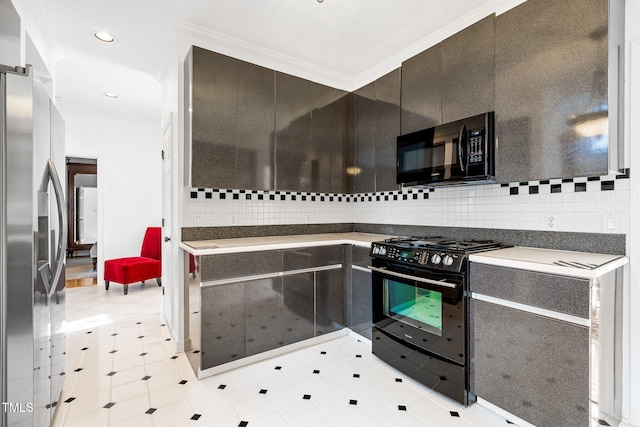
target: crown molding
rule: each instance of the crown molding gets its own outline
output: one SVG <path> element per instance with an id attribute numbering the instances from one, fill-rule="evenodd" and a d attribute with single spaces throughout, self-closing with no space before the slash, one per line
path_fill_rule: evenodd
<path id="1" fill-rule="evenodd" d="M 193 45 L 251 63 L 343 90 L 349 90 L 353 85 L 353 78 L 349 76 L 315 65 L 245 41 L 183 21 L 175 21 L 171 31 L 176 33 L 170 36 L 168 49 L 165 53 L 160 77 L 166 73 L 166 68 L 170 66 L 171 58 L 176 54 L 180 57 L 181 49 Z"/>
<path id="2" fill-rule="evenodd" d="M 495 0 L 488 3 L 484 3 L 461 17 L 371 68 L 355 76 L 346 75 L 280 53 L 242 40 L 183 21 L 177 20 L 173 22 L 168 38 L 160 69 L 156 76 L 159 81 L 166 76 L 169 68 L 175 66 L 174 59 L 184 59 L 189 48 L 193 45 L 258 65 L 339 89 L 352 92 L 370 83 L 401 66 L 402 62 L 437 44 L 467 27 L 492 14 L 498 15 L 522 3 L 527 0 Z"/>

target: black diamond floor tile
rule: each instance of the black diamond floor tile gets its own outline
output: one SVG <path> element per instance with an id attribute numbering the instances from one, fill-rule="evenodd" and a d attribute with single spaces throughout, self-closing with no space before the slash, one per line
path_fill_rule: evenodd
<path id="1" fill-rule="evenodd" d="M 189 419 L 194 420 L 199 420 L 201 416 L 201 414 L 195 414 Z"/>
<path id="2" fill-rule="evenodd" d="M 459 413 L 455 411 L 450 411 L 450 415 L 453 417 L 460 417 Z"/>
<path id="3" fill-rule="evenodd" d="M 75 397 L 71 397 L 64 401 L 65 403 L 69 403 L 73 402 L 76 398 Z"/>
<path id="4" fill-rule="evenodd" d="M 304 400 L 309 400 L 311 399 L 311 395 L 305 394 L 303 397 Z"/>
<path id="5" fill-rule="evenodd" d="M 218 386 L 218 389 L 225 389 L 227 386 L 223 384 L 222 384 Z"/>
<path id="6" fill-rule="evenodd" d="M 146 381 L 148 380 L 152 377 L 149 376 L 145 376 L 141 379 Z"/>
<path id="7" fill-rule="evenodd" d="M 114 404 L 116 403 L 109 402 L 111 403 L 107 403 L 103 408 L 104 408 L 108 409 L 116 405 Z"/>
<path id="8" fill-rule="evenodd" d="M 269 391 L 265 389 L 261 389 L 259 392 L 259 394 L 265 394 Z"/>
<path id="9" fill-rule="evenodd" d="M 146 412 L 146 414 L 152 414 L 158 409 L 153 408 L 149 408 Z"/>
<path id="10" fill-rule="evenodd" d="M 401 411 L 406 411 L 407 409 L 405 405 L 398 405 L 398 409 Z"/>
<path id="11" fill-rule="evenodd" d="M 349 402 L 350 405 L 357 405 L 357 400 L 351 399 Z"/>

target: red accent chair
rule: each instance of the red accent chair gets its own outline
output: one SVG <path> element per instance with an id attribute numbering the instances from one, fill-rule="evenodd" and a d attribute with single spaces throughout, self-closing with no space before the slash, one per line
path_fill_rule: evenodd
<path id="1" fill-rule="evenodd" d="M 104 264 L 104 277 L 106 290 L 109 290 L 109 285 L 111 281 L 124 285 L 124 294 L 128 295 L 128 287 L 129 283 L 143 282 L 148 279 L 156 279 L 158 286 L 162 286 L 161 279 L 162 272 L 161 251 L 161 227 L 149 227 L 146 231 L 142 245 L 141 253 L 139 257 L 130 257 L 106 260 Z"/>

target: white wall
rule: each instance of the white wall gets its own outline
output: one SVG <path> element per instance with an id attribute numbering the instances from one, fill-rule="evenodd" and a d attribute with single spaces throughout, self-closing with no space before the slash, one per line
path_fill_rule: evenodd
<path id="1" fill-rule="evenodd" d="M 125 117 L 98 116 L 94 113 L 87 114 L 71 110 L 64 110 L 63 115 L 66 125 L 66 154 L 70 156 L 93 158 L 98 158 L 98 273 L 99 283 L 103 284 L 102 274 L 104 259 L 139 255 L 144 233 L 147 226 L 160 226 L 162 217 L 161 205 L 162 201 L 162 177 L 160 119 L 144 122 L 131 120 Z"/>

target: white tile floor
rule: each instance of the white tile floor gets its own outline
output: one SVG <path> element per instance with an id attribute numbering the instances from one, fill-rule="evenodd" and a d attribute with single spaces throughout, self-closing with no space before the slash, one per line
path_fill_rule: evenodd
<path id="1" fill-rule="evenodd" d="M 465 407 L 434 393 L 387 366 L 372 355 L 370 345 L 350 335 L 198 381 L 184 354 L 175 353 L 165 322 L 158 313 L 161 301 L 161 291 L 153 282 L 143 286 L 131 285 L 127 297 L 115 284 L 108 292 L 102 287 L 75 288 L 67 290 L 67 370 L 62 402 L 58 408 L 54 426 L 219 426 L 223 427 L 347 426 L 494 427 L 508 424 L 506 420 L 477 404 Z"/>

